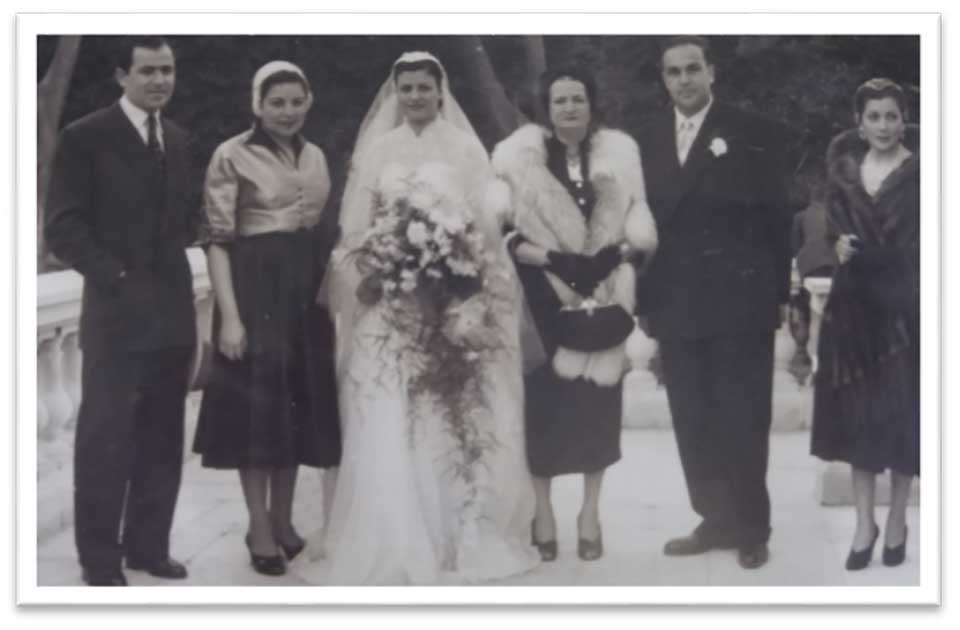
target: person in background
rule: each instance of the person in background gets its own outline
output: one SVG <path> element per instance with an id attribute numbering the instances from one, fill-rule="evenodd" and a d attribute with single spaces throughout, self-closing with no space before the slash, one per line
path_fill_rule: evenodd
<path id="1" fill-rule="evenodd" d="M 802 386 L 813 371 L 813 363 L 807 348 L 810 333 L 811 317 L 811 295 L 803 285 L 804 279 L 813 277 L 830 278 L 837 264 L 836 254 L 827 237 L 827 223 L 825 201 L 825 184 L 817 182 L 812 186 L 810 203 L 805 209 L 795 214 L 791 231 L 791 245 L 800 282 L 795 292 L 791 294 L 789 320 L 790 332 L 797 345 L 794 355 L 790 361 L 788 369 L 797 379 Z"/>

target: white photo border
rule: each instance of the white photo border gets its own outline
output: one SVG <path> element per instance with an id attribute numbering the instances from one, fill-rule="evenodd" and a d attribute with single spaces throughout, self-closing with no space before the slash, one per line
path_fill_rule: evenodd
<path id="1" fill-rule="evenodd" d="M 16 25 L 16 58 L 17 270 L 17 475 L 17 602 L 23 604 L 387 604 L 391 605 L 458 604 L 936 604 L 940 602 L 941 556 L 940 290 L 941 196 L 941 25 L 938 13 L 863 14 L 755 13 L 642 14 L 638 13 L 470 14 L 376 14 L 106 14 L 19 14 Z M 137 33 L 171 34 L 288 34 L 548 34 L 647 35 L 692 32 L 708 35 L 737 34 L 920 35 L 921 68 L 921 158 L 924 163 L 921 176 L 921 232 L 922 380 L 920 585 L 899 587 L 464 587 L 453 589 L 445 587 L 154 587 L 147 589 L 94 589 L 83 587 L 41 587 L 37 585 L 37 434 L 36 430 L 37 354 L 24 342 L 35 334 L 37 315 L 36 246 L 36 117 L 37 35 Z"/>

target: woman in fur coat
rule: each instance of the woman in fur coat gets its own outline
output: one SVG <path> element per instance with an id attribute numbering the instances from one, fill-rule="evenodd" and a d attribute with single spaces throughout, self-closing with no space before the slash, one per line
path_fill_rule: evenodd
<path id="1" fill-rule="evenodd" d="M 906 99 L 901 88 L 887 79 L 872 79 L 858 89 L 855 98 L 857 128 L 835 137 L 828 150 L 828 224 L 840 264 L 835 273 L 820 332 L 811 451 L 820 458 L 851 463 L 857 525 L 846 569 L 859 570 L 868 566 L 879 531 L 874 518 L 875 477 L 889 468 L 891 472 L 891 501 L 885 528 L 884 565 L 894 566 L 903 562 L 907 532 L 906 509 L 912 478 L 920 472 L 919 337 L 919 285 L 920 173 L 917 129 L 906 124 Z"/>
<path id="2" fill-rule="evenodd" d="M 541 80 L 544 110 L 549 113 L 550 127 L 528 124 L 497 145 L 491 161 L 502 186 L 501 206 L 507 239 L 548 361 L 526 375 L 526 449 L 537 497 L 537 510 L 532 526 L 532 541 L 546 562 L 557 556 L 556 525 L 550 498 L 551 479 L 559 474 L 581 473 L 585 476 L 583 504 L 577 519 L 579 557 L 587 561 L 599 558 L 603 552 L 598 503 L 604 470 L 619 459 L 622 401 L 622 377 L 628 367 L 623 345 L 632 323 L 637 268 L 643 269 L 656 248 L 656 227 L 646 202 L 639 150 L 634 140 L 622 132 L 593 125 L 596 92 L 593 78 L 579 68 L 548 71 Z M 615 325 L 570 330 L 570 316 L 589 323 L 595 313 L 612 314 Z M 598 347 L 581 347 L 584 337 L 602 338 Z"/>

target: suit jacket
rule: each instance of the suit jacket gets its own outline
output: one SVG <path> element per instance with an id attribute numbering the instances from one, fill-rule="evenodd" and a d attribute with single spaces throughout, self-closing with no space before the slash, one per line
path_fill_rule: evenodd
<path id="1" fill-rule="evenodd" d="M 164 118 L 162 122 L 166 167 L 160 168 L 133 125 L 117 103 L 79 119 L 62 130 L 53 164 L 46 213 L 45 237 L 53 253 L 85 277 L 79 340 L 84 349 L 98 348 L 119 351 L 143 351 L 194 344 L 196 330 L 191 273 L 184 249 L 194 240 L 200 217 L 197 189 L 189 163 L 187 133 Z"/>
<path id="2" fill-rule="evenodd" d="M 653 212 L 660 238 L 659 250 L 649 270 L 638 285 L 638 311 L 648 316 L 654 337 L 702 338 L 715 335 L 775 329 L 779 323 L 779 306 L 789 299 L 790 263 L 789 233 L 791 220 L 787 203 L 780 128 L 768 120 L 714 101 L 682 167 L 678 162 L 673 108 L 661 114 L 639 133 L 648 201 Z"/>

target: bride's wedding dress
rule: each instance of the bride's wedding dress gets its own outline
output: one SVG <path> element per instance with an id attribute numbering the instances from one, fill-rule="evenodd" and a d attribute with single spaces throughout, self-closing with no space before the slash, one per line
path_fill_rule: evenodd
<path id="1" fill-rule="evenodd" d="M 326 540 L 314 540 L 293 569 L 308 582 L 330 585 L 475 583 L 525 572 L 540 560 L 528 537 L 535 503 L 524 448 L 522 371 L 519 344 L 520 290 L 494 224 L 482 214 L 482 191 L 491 171 L 481 144 L 440 117 L 417 134 L 405 123 L 377 139 L 355 162 L 340 218 L 345 236 L 334 258 L 331 279 L 331 304 L 337 315 L 338 358 L 343 444 L 343 455 Z M 436 395 L 411 396 L 410 381 L 418 372 L 418 352 L 410 352 L 410 338 L 398 332 L 383 301 L 367 307 L 355 298 L 360 275 L 350 255 L 368 233 L 374 200 L 389 206 L 394 196 L 408 193 L 411 185 L 440 202 L 446 212 L 460 213 L 484 233 L 491 258 L 490 273 L 496 273 L 510 293 L 496 312 L 494 350 L 483 355 L 480 393 L 462 420 L 474 433 L 479 459 L 464 473 L 462 453 L 451 428 L 448 405 Z M 322 543 L 325 557 L 316 557 Z"/>

